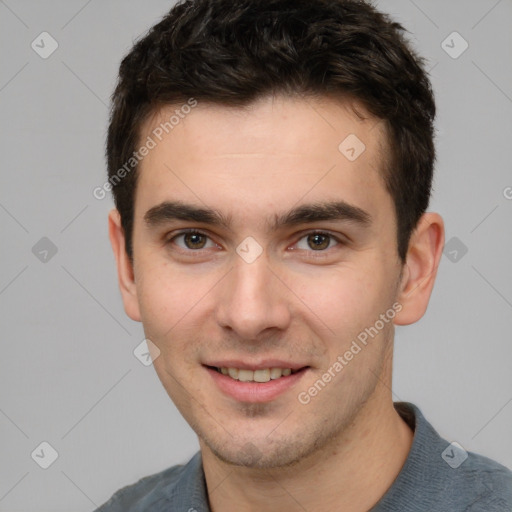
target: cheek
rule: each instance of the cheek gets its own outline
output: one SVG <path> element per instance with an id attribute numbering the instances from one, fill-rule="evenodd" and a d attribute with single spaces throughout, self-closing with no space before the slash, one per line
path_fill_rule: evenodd
<path id="1" fill-rule="evenodd" d="M 147 276 L 142 287 L 138 290 L 139 294 L 139 300 L 142 322 L 146 330 L 146 335 L 159 339 L 167 332 L 172 329 L 173 325 L 178 321 L 181 312 L 177 306 L 176 294 L 174 289 L 168 286 L 165 279 L 157 280 L 151 276 Z"/>
<path id="2" fill-rule="evenodd" d="M 200 278 L 186 271 L 175 269 L 169 264 L 156 264 L 141 265 L 142 269 L 140 279 L 137 283 L 137 289 L 143 324 L 148 327 L 159 337 L 172 330 L 182 328 L 184 318 L 194 312 L 194 308 L 209 289 L 208 284 L 209 280 Z"/>
<path id="3" fill-rule="evenodd" d="M 195 268 L 179 269 L 167 263 L 158 264 L 148 263 L 145 267 L 137 284 L 140 310 L 145 334 L 159 349 L 162 356 L 158 363 L 174 373 L 197 370 L 197 356 L 201 349 L 201 340 L 205 339 L 204 332 L 210 328 L 205 324 L 213 317 L 212 313 L 213 295 L 216 291 L 215 286 L 222 277 L 222 273 L 213 270 L 198 272 Z"/>
<path id="4" fill-rule="evenodd" d="M 327 334 L 343 339 L 353 335 L 363 328 L 370 321 L 379 315 L 386 299 L 382 297 L 382 285 L 375 276 L 380 272 L 376 269 L 372 273 L 353 267 L 344 267 L 335 269 L 324 269 L 313 277 L 296 279 L 294 286 L 301 301 L 300 309 L 310 316 L 325 329 Z"/>
<path id="5" fill-rule="evenodd" d="M 190 289 L 185 290 L 180 284 L 180 280 L 176 278 L 171 279 L 167 277 L 165 272 L 157 272 L 147 271 L 138 286 L 139 307 L 145 334 L 159 349 L 162 357 L 155 361 L 155 369 L 159 372 L 158 365 L 165 361 L 166 366 L 172 366 L 173 362 L 183 357 L 179 354 L 183 349 L 179 340 L 184 339 L 184 329 L 187 325 L 187 312 L 190 316 L 196 301 Z"/>

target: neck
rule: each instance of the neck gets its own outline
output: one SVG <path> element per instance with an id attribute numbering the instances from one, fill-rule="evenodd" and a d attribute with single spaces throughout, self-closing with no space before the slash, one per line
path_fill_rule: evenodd
<path id="1" fill-rule="evenodd" d="M 347 512 L 365 512 L 375 505 L 391 486 L 405 462 L 412 443 L 413 433 L 395 410 L 388 387 L 383 383 L 361 409 L 352 425 L 325 447 L 290 467 L 266 469 L 251 468 L 230 465 L 218 459 L 200 439 L 202 457 L 210 504 L 211 512 L 224 512 L 232 509 L 235 502 L 237 512 L 249 512 L 265 510 L 288 510 L 292 512 L 308 510 L 343 510 Z"/>

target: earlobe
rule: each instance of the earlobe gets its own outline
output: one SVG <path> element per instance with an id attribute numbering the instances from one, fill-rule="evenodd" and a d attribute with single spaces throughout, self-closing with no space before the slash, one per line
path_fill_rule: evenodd
<path id="1" fill-rule="evenodd" d="M 398 299 L 403 309 L 396 315 L 394 323 L 398 325 L 408 325 L 417 321 L 425 314 L 433 288 L 444 245 L 444 224 L 440 215 L 436 213 L 425 213 L 420 219 L 411 237 L 406 261 L 403 272 Z"/>
<path id="2" fill-rule="evenodd" d="M 122 227 L 120 215 L 118 210 L 114 208 L 110 212 L 108 217 L 109 229 L 109 236 L 116 261 L 119 287 L 121 294 L 126 314 L 134 321 L 141 321 L 137 295 L 137 289 L 134 274 L 134 270 L 125 249 L 125 240 L 124 231 Z"/>

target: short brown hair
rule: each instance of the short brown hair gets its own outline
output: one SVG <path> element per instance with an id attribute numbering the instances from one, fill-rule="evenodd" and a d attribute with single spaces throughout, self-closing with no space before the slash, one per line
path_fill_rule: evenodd
<path id="1" fill-rule="evenodd" d="M 429 204 L 435 158 L 434 136 L 435 102 L 423 59 L 416 54 L 404 37 L 404 27 L 378 11 L 369 2 L 354 0 L 185 0 L 175 5 L 165 17 L 137 42 L 121 62 L 118 81 L 113 96 L 106 150 L 109 180 L 113 179 L 118 171 L 133 155 L 140 136 L 140 129 L 147 117 L 163 105 L 186 102 L 189 98 L 229 106 L 243 106 L 270 94 L 348 96 L 357 99 L 373 115 L 385 122 L 388 135 L 389 154 L 382 170 L 386 187 L 394 202 L 397 221 L 397 248 L 401 260 L 405 261 L 410 235 Z M 128 257 L 133 262 L 132 236 L 137 165 L 112 187 L 115 203 L 120 213 Z"/>

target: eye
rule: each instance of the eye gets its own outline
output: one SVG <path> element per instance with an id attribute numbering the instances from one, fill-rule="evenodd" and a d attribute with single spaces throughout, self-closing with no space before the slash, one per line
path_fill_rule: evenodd
<path id="1" fill-rule="evenodd" d="M 183 252 L 199 252 L 204 249 L 215 248 L 219 248 L 218 244 L 212 241 L 208 235 L 195 229 L 190 229 L 178 233 L 167 240 L 166 245 L 175 245 Z M 321 256 L 321 253 L 326 253 L 328 249 L 346 244 L 341 239 L 327 232 L 321 231 L 313 231 L 303 235 L 295 245 L 293 249 L 295 248 L 306 251 L 310 253 L 314 252 Z M 176 242 L 181 240 L 181 243 Z"/>
<path id="2" fill-rule="evenodd" d="M 299 241 L 296 245 L 299 249 L 303 250 L 307 250 L 311 249 L 315 252 L 324 252 L 328 249 L 332 247 L 332 241 L 336 241 L 336 245 L 343 245 L 343 242 L 333 235 L 329 233 L 320 231 L 315 231 L 305 234 Z M 305 239 L 305 243 L 300 242 Z"/>
<path id="3" fill-rule="evenodd" d="M 179 247 L 185 250 L 194 251 L 218 246 L 210 240 L 210 246 L 207 245 L 207 241 L 209 238 L 206 234 L 196 230 L 191 229 L 177 234 L 168 240 L 166 243 L 169 244 L 175 243 Z M 180 239 L 184 240 L 183 241 L 184 246 L 175 242 Z"/>

